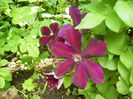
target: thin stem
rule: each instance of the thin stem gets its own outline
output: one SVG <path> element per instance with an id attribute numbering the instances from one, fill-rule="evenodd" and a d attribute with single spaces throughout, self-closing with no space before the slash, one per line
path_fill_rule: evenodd
<path id="1" fill-rule="evenodd" d="M 46 90 L 48 83 L 46 82 L 42 91 L 43 94 Z"/>

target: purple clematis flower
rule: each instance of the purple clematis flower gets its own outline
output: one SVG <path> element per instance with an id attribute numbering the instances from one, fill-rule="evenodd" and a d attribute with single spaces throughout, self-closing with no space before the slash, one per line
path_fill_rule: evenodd
<path id="1" fill-rule="evenodd" d="M 71 6 L 69 9 L 69 14 L 71 17 L 73 21 L 74 25 L 74 26 L 78 26 L 81 21 L 87 14 L 88 13 L 85 13 L 81 14 L 79 9 L 75 6 Z M 82 29 L 81 32 L 84 33 L 88 31 L 88 29 Z"/>
<path id="2" fill-rule="evenodd" d="M 45 81 L 48 82 L 49 82 L 50 89 L 51 88 L 55 88 L 56 86 L 58 90 L 61 86 L 63 82 L 64 78 L 60 78 L 56 77 L 55 73 L 45 73 L 46 78 L 47 77 Z"/>
<path id="3" fill-rule="evenodd" d="M 99 64 L 96 63 L 90 60 L 86 60 L 89 58 L 98 56 L 102 56 L 105 54 L 106 48 L 106 43 L 103 41 L 94 39 L 90 39 L 89 43 L 87 47 L 87 48 L 82 51 L 81 50 L 82 43 L 81 42 L 81 35 L 79 31 L 75 29 L 74 28 L 74 27 L 69 24 L 67 24 L 60 28 L 59 33 L 58 35 L 64 38 L 69 44 L 70 45 L 57 41 L 52 43 L 51 48 L 51 50 L 53 54 L 56 58 L 65 58 L 65 60 L 59 63 L 57 67 L 55 68 L 55 72 L 56 76 L 60 77 L 64 75 L 69 72 L 75 67 L 75 71 L 73 76 L 72 79 L 72 80 L 74 84 L 75 85 L 81 89 L 83 89 L 86 87 L 88 80 L 89 76 L 90 77 L 92 81 L 99 84 L 104 82 L 104 73 L 102 69 Z"/>
<path id="4" fill-rule="evenodd" d="M 44 36 L 45 34 L 45 37 L 41 37 L 40 39 L 40 43 L 41 45 L 50 44 L 54 41 L 56 40 L 63 41 L 63 39 L 58 37 L 57 36 L 59 30 L 58 23 L 52 23 L 51 25 L 50 23 L 50 28 L 46 27 L 48 26 L 44 26 L 41 28 L 41 32 Z"/>

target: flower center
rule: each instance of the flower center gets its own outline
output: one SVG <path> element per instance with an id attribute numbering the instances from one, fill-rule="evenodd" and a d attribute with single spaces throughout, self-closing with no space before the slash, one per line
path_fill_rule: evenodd
<path id="1" fill-rule="evenodd" d="M 73 58 L 75 62 L 80 62 L 82 59 L 81 55 L 77 54 L 73 55 Z"/>
<path id="2" fill-rule="evenodd" d="M 55 34 L 52 32 L 51 31 L 50 36 L 53 36 Z"/>

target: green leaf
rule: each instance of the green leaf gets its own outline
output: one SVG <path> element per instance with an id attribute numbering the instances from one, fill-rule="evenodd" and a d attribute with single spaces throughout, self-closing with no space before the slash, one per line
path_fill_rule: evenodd
<path id="1" fill-rule="evenodd" d="M 101 84 L 97 84 L 96 86 L 98 89 L 102 94 L 103 97 L 104 95 L 105 99 L 118 99 L 118 95 L 117 91 L 114 86 L 108 85 L 110 84 L 106 81 L 105 83 Z"/>
<path id="2" fill-rule="evenodd" d="M 11 0 L 0 0 L 0 4 L 3 3 L 13 3 L 13 1 Z"/>
<path id="3" fill-rule="evenodd" d="M 128 94 L 129 90 L 129 87 L 121 77 L 119 77 L 119 80 L 116 85 L 118 92 L 124 95 Z"/>
<path id="4" fill-rule="evenodd" d="M 37 46 L 35 45 L 29 45 L 28 48 L 28 52 L 30 56 L 34 57 L 38 57 L 39 53 L 39 50 Z"/>
<path id="5" fill-rule="evenodd" d="M 131 70 L 130 81 L 132 85 L 133 83 L 133 68 L 132 66 Z"/>
<path id="6" fill-rule="evenodd" d="M 95 13 L 100 13 L 105 14 L 106 10 L 106 7 L 104 3 L 100 2 L 93 2 L 95 3 L 91 3 L 87 5 L 87 9 L 91 10 L 89 11 Z"/>
<path id="7" fill-rule="evenodd" d="M 64 78 L 64 82 L 63 83 L 65 88 L 68 88 L 72 83 L 71 76 L 70 75 L 66 75 Z"/>
<path id="8" fill-rule="evenodd" d="M 125 22 L 128 26 L 133 27 L 133 17 L 132 19 L 133 13 L 132 14 L 133 9 L 133 1 L 131 0 L 125 0 L 127 1 L 122 0 L 118 0 L 116 3 L 116 4 L 114 8 L 119 17 Z"/>
<path id="9" fill-rule="evenodd" d="M 105 18 L 105 16 L 100 13 L 89 13 L 81 20 L 80 24 L 75 28 L 78 29 L 88 29 L 93 28 L 97 26 L 103 22 Z"/>
<path id="10" fill-rule="evenodd" d="M 124 66 L 119 60 L 118 65 L 118 71 L 123 79 L 127 84 L 130 84 L 129 79 L 130 73 L 128 69 L 127 70 L 126 66 Z"/>
<path id="11" fill-rule="evenodd" d="M 131 68 L 133 65 L 133 59 L 132 61 L 133 57 L 133 47 L 129 47 L 126 51 L 121 52 L 120 57 L 121 62 L 128 68 Z"/>
<path id="12" fill-rule="evenodd" d="M 10 81 L 12 80 L 12 76 L 8 68 L 0 68 L 0 76 L 4 77 L 5 80 Z"/>
<path id="13" fill-rule="evenodd" d="M 28 47 L 26 40 L 22 39 L 23 40 L 19 40 L 21 41 L 19 42 L 20 44 L 19 48 L 20 46 L 20 50 L 23 54 L 24 53 L 29 50 L 27 49 Z"/>
<path id="14" fill-rule="evenodd" d="M 109 61 L 109 57 L 105 56 L 104 57 L 100 57 L 98 58 L 98 62 L 99 62 L 101 66 L 110 70 L 116 70 L 117 68 L 118 62 L 118 58 L 114 58 Z"/>
<path id="15" fill-rule="evenodd" d="M 12 20 L 13 24 L 19 24 L 21 26 L 25 26 L 27 24 L 28 26 L 30 22 L 31 23 L 34 21 L 39 7 L 32 7 L 24 6 L 26 7 L 16 8 L 11 11 L 11 16 L 14 18 Z"/>
<path id="16" fill-rule="evenodd" d="M 133 84 L 129 89 L 131 93 L 131 99 L 133 98 Z"/>
<path id="17" fill-rule="evenodd" d="M 0 59 L 0 66 L 4 66 L 8 64 L 8 61 L 6 59 L 2 59 L 1 61 Z"/>
<path id="18" fill-rule="evenodd" d="M 121 51 L 125 50 L 125 49 L 127 45 L 127 40 L 128 38 L 126 34 L 122 32 L 122 33 L 117 34 L 112 32 L 110 32 L 105 36 L 106 44 L 107 42 L 107 47 L 108 51 L 114 54 L 119 55 Z"/>
<path id="19" fill-rule="evenodd" d="M 96 27 L 91 29 L 91 30 L 94 34 L 105 35 L 107 34 L 106 28 L 107 30 L 105 23 L 106 22 L 102 22 L 101 24 Z"/>
<path id="20" fill-rule="evenodd" d="M 35 2 L 44 1 L 42 0 L 18 0 L 18 2 L 20 2 L 29 1 L 30 3 Z"/>
<path id="21" fill-rule="evenodd" d="M 4 78 L 0 76 L 0 88 L 4 88 L 5 84 L 5 79 Z"/>
<path id="22" fill-rule="evenodd" d="M 33 79 L 30 78 L 30 79 L 24 81 L 23 85 L 22 83 L 23 88 L 29 91 L 30 91 L 37 87 L 37 83 L 33 83 Z"/>
<path id="23" fill-rule="evenodd" d="M 122 30 L 123 24 L 123 23 L 120 19 L 115 12 L 110 13 L 107 17 L 106 16 L 105 22 L 108 28 L 115 32 L 120 32 L 121 28 Z"/>
<path id="24" fill-rule="evenodd" d="M 95 98 L 96 99 L 106 99 L 104 97 L 98 94 L 97 94 Z"/>

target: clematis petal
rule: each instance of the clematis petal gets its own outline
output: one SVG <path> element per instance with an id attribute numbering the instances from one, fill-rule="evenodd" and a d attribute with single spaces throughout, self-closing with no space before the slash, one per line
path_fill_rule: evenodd
<path id="1" fill-rule="evenodd" d="M 62 76 L 71 71 L 71 70 L 74 66 L 75 63 L 74 60 L 70 59 L 67 59 L 63 61 L 58 64 L 58 65 L 55 69 L 55 73 L 57 77 L 58 77 Z"/>
<path id="2" fill-rule="evenodd" d="M 58 86 L 58 81 L 54 82 L 53 82 L 49 84 L 50 86 L 50 88 L 56 88 L 54 87 Z"/>
<path id="3" fill-rule="evenodd" d="M 74 25 L 75 26 L 76 26 L 80 23 L 81 19 L 81 17 L 79 9 L 75 6 L 71 6 L 69 9 L 69 14 L 71 17 L 73 21 Z"/>
<path id="4" fill-rule="evenodd" d="M 99 67 L 101 66 L 96 63 L 92 61 L 88 60 L 83 60 L 84 66 L 85 64 L 86 70 L 87 70 L 92 81 L 98 84 L 103 83 L 104 83 L 104 73 L 101 67 Z"/>
<path id="5" fill-rule="evenodd" d="M 67 24 L 63 26 L 62 26 L 59 31 L 58 34 L 59 37 L 62 37 L 69 42 L 72 47 L 75 51 L 79 53 L 81 49 L 81 35 L 79 31 L 73 28 L 75 27 L 71 26 L 73 25 Z"/>
<path id="6" fill-rule="evenodd" d="M 85 13 L 81 14 L 81 19 L 85 17 L 87 14 L 88 13 Z"/>
<path id="7" fill-rule="evenodd" d="M 58 23 L 54 23 L 50 24 L 50 29 L 51 29 L 53 33 L 57 34 L 58 30 Z"/>
<path id="8" fill-rule="evenodd" d="M 40 43 L 41 45 L 45 45 L 49 43 L 51 39 L 51 36 L 47 36 L 45 37 L 41 37 L 40 39 Z"/>
<path id="9" fill-rule="evenodd" d="M 49 35 L 50 34 L 50 30 L 47 26 L 43 26 L 41 29 L 41 33 L 44 35 Z"/>
<path id="10" fill-rule="evenodd" d="M 86 49 L 82 52 L 82 56 L 87 58 L 97 56 L 104 56 L 106 49 L 106 43 L 105 42 L 101 40 L 91 39 L 89 42 L 89 43 Z"/>
<path id="11" fill-rule="evenodd" d="M 60 58 L 71 57 L 75 54 L 71 47 L 67 45 L 62 42 L 56 41 L 57 42 L 53 42 L 51 45 L 51 49 L 52 53 L 56 58 Z"/>
<path id="12" fill-rule="evenodd" d="M 88 72 L 86 70 L 86 68 L 85 68 L 83 63 L 81 62 L 76 68 L 76 70 L 74 74 L 72 80 L 73 78 L 72 82 L 73 80 L 74 85 L 81 89 L 84 89 L 86 87 L 88 80 L 88 76 L 89 78 Z"/>

